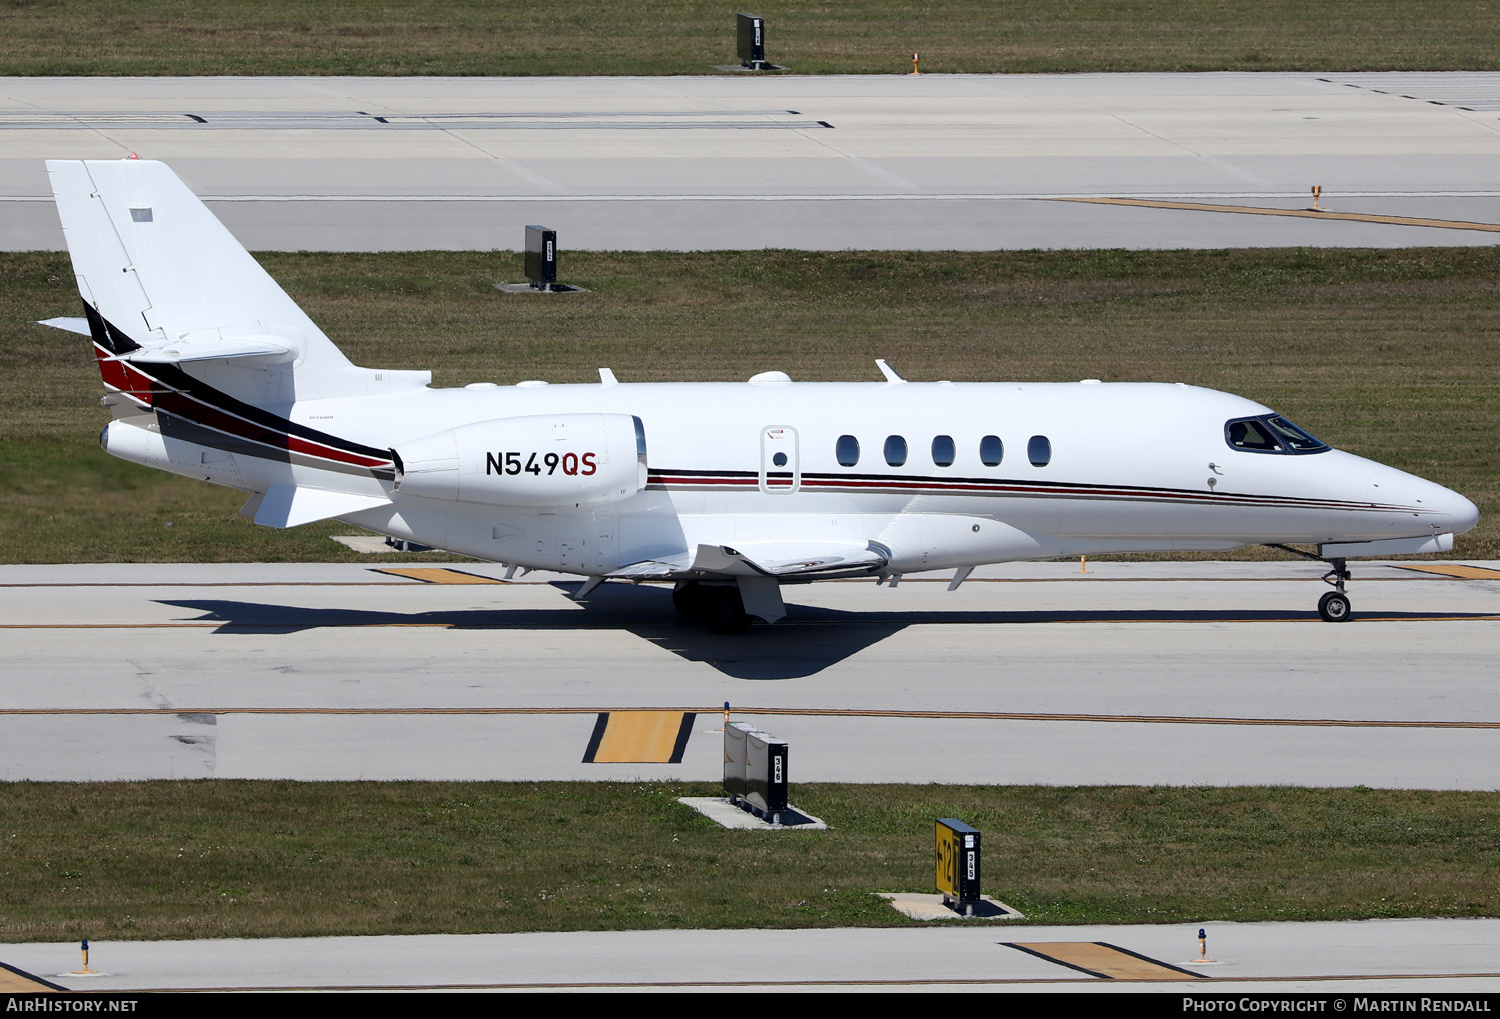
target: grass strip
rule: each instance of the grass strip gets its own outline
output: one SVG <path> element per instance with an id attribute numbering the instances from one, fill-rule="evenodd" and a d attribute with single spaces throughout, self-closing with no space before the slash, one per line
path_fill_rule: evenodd
<path id="1" fill-rule="evenodd" d="M 913 925 L 872 895 L 877 891 L 933 892 L 933 820 L 954 815 L 984 831 L 984 890 L 1021 909 L 1035 923 L 1125 923 L 1498 915 L 1500 907 L 1500 794 L 1349 789 L 798 785 L 794 802 L 832 825 L 828 832 L 727 831 L 675 801 L 679 795 L 714 795 L 714 786 L 623 783 L 313 783 L 201 780 L 130 783 L 0 783 L 0 941 L 697 928 L 776 928 Z"/>
<path id="2" fill-rule="evenodd" d="M 801 380 L 874 380 L 874 358 L 886 357 L 911 380 L 1173 381 L 1231 391 L 1274 407 L 1329 443 L 1455 488 L 1480 505 L 1480 528 L 1458 539 L 1453 557 L 1500 559 L 1500 481 L 1495 441 L 1500 423 L 1500 253 L 1488 247 L 1389 250 L 1265 249 L 1215 251 L 570 253 L 563 274 L 592 292 L 551 297 L 500 294 L 492 282 L 522 279 L 520 256 L 512 253 L 262 254 L 261 262 L 357 364 L 434 370 L 435 384 L 597 381 L 596 367 L 609 366 L 624 382 L 731 380 L 778 368 Z M 326 539 L 351 529 L 332 521 L 281 532 L 256 526 L 235 514 L 244 494 L 113 460 L 94 441 L 109 417 L 86 339 L 32 324 L 37 319 L 81 313 L 69 262 L 63 253 L 0 254 L 0 499 L 1 561 L 323 561 L 361 558 Z"/>
<path id="3" fill-rule="evenodd" d="M 538 5 L 497 4 L 489 0 L 411 0 L 399 5 L 345 0 L 6 0 L 0 20 L 0 75 L 666 75 L 714 73 L 715 66 L 735 64 L 734 8 L 701 0 L 658 0 L 648 3 L 560 0 Z M 767 19 L 767 57 L 800 73 L 908 73 L 913 51 L 921 52 L 924 72 L 1054 72 L 1274 70 L 1485 70 L 1500 66 L 1500 9 L 1427 0 L 1325 0 L 1312 4 L 1287 0 L 1092 0 L 845 0 L 812 3 L 771 0 L 754 8 Z"/>

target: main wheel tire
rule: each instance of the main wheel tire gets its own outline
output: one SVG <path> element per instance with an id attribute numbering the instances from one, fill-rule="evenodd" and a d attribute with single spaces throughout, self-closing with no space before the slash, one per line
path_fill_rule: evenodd
<path id="1" fill-rule="evenodd" d="M 707 589 L 697 582 L 688 581 L 675 587 L 672 596 L 674 606 L 684 617 L 695 622 L 703 622 L 707 620 L 711 604 Z"/>
<path id="2" fill-rule="evenodd" d="M 713 632 L 721 634 L 737 634 L 744 633 L 752 623 L 745 611 L 737 588 L 721 588 L 710 604 L 706 622 Z"/>
<path id="3" fill-rule="evenodd" d="M 1321 618 L 1328 622 L 1345 622 L 1351 617 L 1351 606 L 1348 597 L 1341 592 L 1332 591 L 1324 594 L 1318 603 L 1318 611 Z"/>

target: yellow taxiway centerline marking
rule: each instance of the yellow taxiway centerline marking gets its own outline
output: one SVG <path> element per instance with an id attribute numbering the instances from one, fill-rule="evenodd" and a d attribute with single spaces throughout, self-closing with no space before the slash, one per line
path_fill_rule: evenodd
<path id="1" fill-rule="evenodd" d="M 1492 232 L 1500 232 L 1500 224 L 1354 213 L 1341 213 L 1318 211 L 1307 209 L 1289 209 L 1136 199 L 1106 198 L 1060 198 L 1047 200 L 1082 203 L 1221 213 L 1244 214 L 1364 222 L 1379 224 Z"/>
<path id="2" fill-rule="evenodd" d="M 68 582 L 0 583 L 0 588 L 165 588 L 348 587 L 357 588 L 410 587 L 400 581 L 360 581 L 328 581 L 134 582 Z M 1084 580 L 1093 583 L 1288 583 L 1322 582 L 1319 576 L 1251 577 L 1168 577 L 1164 576 L 1126 577 L 1098 576 L 1092 570 L 1086 577 L 1075 573 L 1052 577 L 970 577 L 965 584 L 1069 583 Z M 486 577 L 498 585 L 549 587 L 555 581 L 539 579 L 507 581 Z M 1359 583 L 1397 582 L 1421 579 L 1401 576 L 1373 577 L 1361 576 Z M 902 584 L 951 583 L 951 578 L 904 577 Z M 870 583 L 873 578 L 847 578 L 819 582 L 845 584 Z M 642 585 L 667 585 L 673 581 L 642 580 Z M 577 582 L 578 576 L 569 575 L 568 579 Z M 371 568 L 375 572 L 392 572 Z M 401 580 L 413 579 L 402 575 Z M 1398 565 L 1385 563 L 1381 566 Z"/>
<path id="3" fill-rule="evenodd" d="M 307 630 L 313 629 L 402 628 L 484 629 L 484 627 L 445 622 L 312 622 L 297 620 L 278 622 L 237 622 L 230 620 L 144 623 L 18 623 L 0 624 L 0 630 L 200 628 L 220 628 L 238 631 Z M 1264 623 L 1287 624 L 1322 623 L 1318 616 L 1273 618 L 1154 619 L 1068 618 L 1045 620 L 1018 620 L 1006 625 L 1044 625 L 1131 622 L 1145 624 Z M 1407 623 L 1500 621 L 1500 615 L 1477 614 L 1409 617 L 1354 616 L 1353 623 Z M 790 622 L 779 624 L 784 627 L 839 625 L 843 626 L 882 625 L 881 619 L 843 623 Z M 541 630 L 575 628 L 575 624 L 557 624 L 488 627 L 497 630 Z M 1014 614 L 1024 614 L 1027 610 L 997 610 Z M 948 623 L 950 620 L 937 620 L 933 625 Z M 925 625 L 920 621 L 912 621 L 909 625 Z"/>
<path id="4" fill-rule="evenodd" d="M 758 707 L 733 707 L 735 715 L 816 717 L 887 718 L 1061 722 L 1096 722 L 1111 723 L 1439 729 L 1500 729 L 1500 721 L 1397 720 L 1389 719 L 1303 719 L 1262 717 L 1173 716 L 1073 713 L 1008 712 Z M 687 724 L 685 716 L 720 713 L 723 707 L 638 707 L 202 707 L 0 708 L 0 716 L 143 715 L 436 715 L 474 716 L 503 715 L 667 715 L 676 720 L 672 725 Z"/>

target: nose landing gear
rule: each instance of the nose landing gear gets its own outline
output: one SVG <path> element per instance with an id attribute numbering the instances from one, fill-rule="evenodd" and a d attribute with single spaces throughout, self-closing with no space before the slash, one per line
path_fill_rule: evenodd
<path id="1" fill-rule="evenodd" d="M 1335 587 L 1334 591 L 1326 592 L 1319 600 L 1318 611 L 1321 618 L 1327 622 L 1345 622 L 1351 617 L 1351 604 L 1345 590 L 1345 583 L 1352 577 L 1343 558 L 1326 560 L 1334 567 L 1322 577 L 1323 581 Z"/>
<path id="2" fill-rule="evenodd" d="M 1317 610 L 1321 619 L 1327 622 L 1346 622 L 1352 617 L 1352 607 L 1345 589 L 1346 582 L 1351 579 L 1351 572 L 1346 568 L 1346 558 L 1325 558 L 1283 545 L 1275 544 L 1267 546 L 1302 558 L 1329 564 L 1332 568 L 1321 579 L 1336 589 L 1325 593 L 1319 600 Z"/>

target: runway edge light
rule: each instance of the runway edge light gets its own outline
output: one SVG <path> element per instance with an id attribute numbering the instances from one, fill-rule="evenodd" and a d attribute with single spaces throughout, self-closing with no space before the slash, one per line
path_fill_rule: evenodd
<path id="1" fill-rule="evenodd" d="M 981 834 L 978 830 L 952 817 L 936 820 L 936 885 L 946 906 L 963 916 L 972 917 L 981 898 Z"/>

